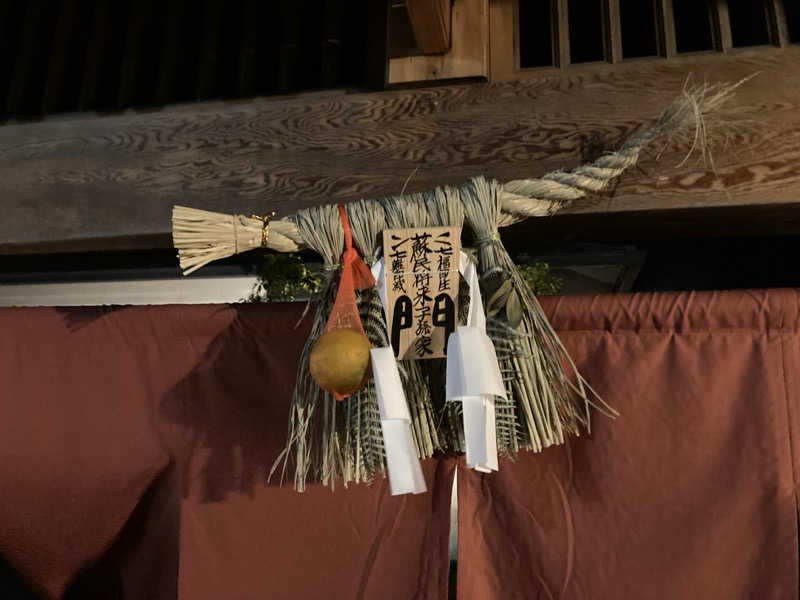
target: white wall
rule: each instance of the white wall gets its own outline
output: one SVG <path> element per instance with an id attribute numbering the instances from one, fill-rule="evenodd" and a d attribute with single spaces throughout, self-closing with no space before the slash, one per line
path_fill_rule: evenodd
<path id="1" fill-rule="evenodd" d="M 226 277 L 191 277 L 180 279 L 134 280 L 88 282 L 17 284 L 0 285 L 0 306 L 65 306 L 131 304 L 193 304 L 238 302 L 250 294 L 256 281 L 256 276 L 230 276 Z"/>

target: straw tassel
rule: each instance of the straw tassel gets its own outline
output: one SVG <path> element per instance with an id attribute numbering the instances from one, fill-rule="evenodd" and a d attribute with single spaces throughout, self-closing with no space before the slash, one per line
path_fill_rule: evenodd
<path id="1" fill-rule="evenodd" d="M 225 258 L 266 245 L 269 223 L 268 219 L 225 214 L 201 210 L 180 206 L 174 206 L 172 215 L 173 231 L 173 243 L 178 252 L 181 269 L 187 275 L 213 261 Z"/>
<path id="2" fill-rule="evenodd" d="M 296 252 L 306 246 L 294 223 L 286 219 L 273 220 L 274 211 L 265 216 L 253 215 L 233 215 L 202 210 L 181 206 L 174 206 L 172 215 L 173 237 L 173 246 L 177 249 L 183 274 L 187 275 L 209 263 L 257 248 L 266 248 L 280 252 Z"/>

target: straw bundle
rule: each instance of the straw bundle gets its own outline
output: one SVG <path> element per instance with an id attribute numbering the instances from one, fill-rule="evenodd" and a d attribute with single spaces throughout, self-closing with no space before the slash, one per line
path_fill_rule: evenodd
<path id="1" fill-rule="evenodd" d="M 294 223 L 284 220 L 270 222 L 274 212 L 265 217 L 259 216 L 231 215 L 175 205 L 172 214 L 172 225 L 173 245 L 178 251 L 180 266 L 184 275 L 188 275 L 208 263 L 258 248 L 270 248 L 280 252 L 295 252 L 305 246 Z"/>
<path id="2" fill-rule="evenodd" d="M 426 458 L 442 448 L 435 424 L 435 418 L 430 396 L 428 383 L 421 371 L 421 365 L 415 361 L 399 361 L 398 368 L 403 388 L 406 392 L 411 417 L 412 435 L 419 458 Z M 381 233 L 386 227 L 386 218 L 383 204 L 361 201 L 347 204 L 346 208 L 355 245 L 370 266 L 374 263 L 378 255 L 378 242 Z M 381 343 L 373 343 L 373 347 L 386 347 L 390 345 L 385 313 L 376 288 L 363 293 L 368 303 L 367 319 L 362 315 L 363 325 L 373 328 Z"/>
<path id="3" fill-rule="evenodd" d="M 466 217 L 475 239 L 481 290 L 488 314 L 487 332 L 494 343 L 509 399 L 497 399 L 496 416 L 498 451 L 512 457 L 521 447 L 536 451 L 563 442 L 567 433 L 577 434 L 590 425 L 590 405 L 611 417 L 617 413 L 602 401 L 578 372 L 531 291 L 501 243 L 497 229 L 528 217 L 552 214 L 575 199 L 600 190 L 637 162 L 641 149 L 656 138 L 678 134 L 694 127 L 692 144 L 708 161 L 705 116 L 726 101 L 744 80 L 736 84 L 689 88 L 661 114 L 652 127 L 630 137 L 619 150 L 569 172 L 556 171 L 539 178 L 500 183 L 477 177 L 460 188 L 442 187 L 422 193 L 355 202 L 346 207 L 355 245 L 369 263 L 378 255 L 378 236 L 383 229 L 434 226 L 462 226 Z M 374 381 L 340 403 L 318 387 L 308 373 L 308 353 L 323 329 L 334 300 L 338 280 L 337 265 L 344 246 L 342 227 L 334 205 L 307 209 L 277 221 L 174 207 L 173 218 L 174 242 L 186 275 L 211 261 L 261 246 L 285 252 L 311 247 L 324 258 L 327 278 L 318 298 L 313 327 L 302 356 L 292 402 L 287 445 L 273 467 L 284 476 L 290 462 L 294 462 L 294 487 L 301 492 L 310 476 L 333 487 L 336 480 L 366 482 L 385 468 L 382 435 Z M 463 450 L 463 431 L 458 403 L 444 403 L 443 360 L 399 362 L 401 378 L 411 414 L 413 438 L 420 458 L 441 449 Z M 359 313 L 371 345 L 389 346 L 384 311 L 375 288 L 358 294 Z"/>
<path id="4" fill-rule="evenodd" d="M 538 301 L 503 246 L 496 225 L 500 212 L 497 183 L 479 177 L 461 188 L 465 214 L 475 235 L 478 248 L 478 269 L 489 316 L 487 331 L 495 346 L 508 397 L 506 401 L 499 399 L 496 407 L 498 451 L 513 455 L 521 447 L 539 451 L 552 445 L 563 443 L 565 431 L 578 436 L 581 426 L 589 428 L 589 404 L 593 405 L 610 417 L 617 413 L 603 402 L 588 385 L 580 374 L 549 323 Z"/>
<path id="5" fill-rule="evenodd" d="M 449 186 L 445 186 L 421 193 L 382 198 L 377 201 L 383 207 L 385 222 L 382 228 L 400 229 L 431 226 L 436 227 L 463 227 L 464 213 L 458 189 Z M 459 403 L 449 403 L 445 401 L 444 394 L 445 368 L 446 362 L 443 358 L 423 361 L 399 361 L 401 365 L 406 364 L 419 373 L 411 389 L 407 388 L 406 396 L 411 406 L 416 402 L 415 397 L 424 398 L 426 403 L 425 410 L 432 413 L 442 448 L 454 451 L 463 451 L 463 420 Z M 458 299 L 468 298 L 468 294 L 460 293 Z M 460 323 L 465 323 L 465 314 Z"/>

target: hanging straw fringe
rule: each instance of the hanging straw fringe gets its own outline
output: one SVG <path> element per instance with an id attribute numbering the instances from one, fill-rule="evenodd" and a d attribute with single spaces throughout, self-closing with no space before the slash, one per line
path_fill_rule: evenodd
<path id="1" fill-rule="evenodd" d="M 564 443 L 564 432 L 579 435 L 581 427 L 589 429 L 589 405 L 610 416 L 616 416 L 616 412 L 594 393 L 580 374 L 552 328 L 538 301 L 500 241 L 496 225 L 500 212 L 498 183 L 479 177 L 461 187 L 461 196 L 467 220 L 477 238 L 478 252 L 478 267 L 483 291 L 487 292 L 487 308 L 497 307 L 504 318 L 497 316 L 487 321 L 487 331 L 495 347 L 501 371 L 504 377 L 508 400 L 496 399 L 498 452 L 513 456 L 520 447 L 538 451 L 550 446 Z"/>
<path id="2" fill-rule="evenodd" d="M 419 458 L 428 458 L 437 450 L 442 449 L 435 423 L 434 411 L 431 400 L 428 383 L 421 373 L 421 366 L 418 361 L 399 361 L 398 368 L 402 385 L 409 403 L 409 409 L 411 417 L 412 435 Z M 370 266 L 374 263 L 381 233 L 386 227 L 386 218 L 383 205 L 362 200 L 345 205 L 355 245 Z M 362 311 L 362 322 L 371 329 L 379 342 L 370 337 L 373 347 L 386 347 L 390 346 L 386 317 L 376 288 L 364 292 L 362 299 L 367 302 L 366 315 Z"/>
<path id="3" fill-rule="evenodd" d="M 413 404 L 418 403 L 422 405 L 419 409 L 432 414 L 437 425 L 434 430 L 439 429 L 438 436 L 442 447 L 454 451 L 463 451 L 463 421 L 460 403 L 447 403 L 444 397 L 445 359 L 435 359 L 422 361 L 400 361 L 398 365 L 409 365 L 413 382 L 406 390 L 406 396 L 413 411 Z M 400 229 L 430 226 L 434 227 L 447 226 L 462 228 L 464 221 L 464 211 L 458 189 L 449 186 L 445 186 L 420 193 L 382 198 L 377 201 L 383 207 L 385 222 L 382 228 Z M 468 298 L 468 294 L 460 294 L 459 299 Z"/>
<path id="4" fill-rule="evenodd" d="M 333 396 L 319 387 L 309 373 L 308 360 L 313 345 L 322 333 L 334 302 L 338 280 L 338 261 L 344 249 L 344 234 L 336 205 L 327 205 L 301 210 L 291 218 L 305 244 L 321 255 L 325 262 L 326 279 L 318 295 L 314 321 L 300 359 L 290 412 L 289 437 L 285 448 L 272 467 L 270 478 L 281 465 L 281 482 L 293 457 L 295 466 L 295 490 L 304 491 L 311 466 L 316 466 L 315 478 L 333 483 L 339 474 L 345 473 L 344 461 L 340 458 L 342 441 L 337 424 L 337 413 L 341 410 Z M 339 414 L 338 425 L 345 424 Z M 325 450 L 321 458 L 318 452 Z"/>
<path id="5" fill-rule="evenodd" d="M 351 482 L 371 482 L 375 474 L 385 471 L 384 446 L 374 380 L 370 379 L 362 389 L 339 402 L 318 386 L 308 372 L 307 359 L 315 342 L 321 334 L 335 297 L 336 277 L 333 267 L 343 245 L 341 227 L 327 206 L 299 211 L 294 219 L 305 242 L 322 255 L 331 274 L 319 296 L 314 323 L 302 354 L 292 401 L 287 445 L 273 465 L 270 477 L 280 468 L 282 481 L 290 462 L 294 462 L 294 486 L 302 492 L 310 477 L 332 487 L 340 478 L 345 486 Z M 425 193 L 383 199 L 375 203 L 360 201 L 346 206 L 355 246 L 372 263 L 380 232 L 388 226 L 402 228 L 415 226 L 419 223 L 436 226 L 463 226 L 464 215 L 459 192 L 454 188 L 439 188 Z M 432 397 L 430 378 L 419 361 L 399 361 L 398 368 L 411 415 L 412 435 L 419 458 L 427 458 L 445 447 L 438 425 L 445 417 L 459 440 L 463 435 L 459 428 L 461 420 L 443 401 L 435 408 Z M 386 347 L 390 345 L 384 311 L 376 287 L 357 294 L 360 316 L 370 344 L 375 347 Z"/>
<path id="6" fill-rule="evenodd" d="M 498 192 L 501 211 L 497 226 L 504 227 L 530 217 L 549 216 L 590 192 L 598 192 L 606 188 L 611 182 L 637 163 L 642 149 L 656 139 L 692 131 L 692 144 L 687 157 L 698 151 L 704 160 L 714 166 L 708 147 L 706 118 L 734 95 L 736 89 L 754 76 L 750 76 L 733 84 L 703 84 L 692 87 L 686 86 L 679 97 L 660 114 L 653 126 L 628 138 L 619 150 L 606 154 L 595 161 L 570 171 L 555 171 L 538 178 L 516 180 L 505 183 Z M 175 206 L 173 213 L 173 239 L 185 275 L 210 262 L 262 246 L 280 252 L 293 252 L 309 247 L 291 219 L 274 220 L 269 223 L 269 236 L 264 240 L 262 235 L 264 220 L 239 215 L 235 216 Z M 378 201 L 366 201 L 366 205 L 373 205 Z M 391 217 L 387 212 L 387 224 Z"/>
<path id="7" fill-rule="evenodd" d="M 496 404 L 498 451 L 512 457 L 521 447 L 536 451 L 564 442 L 565 433 L 577 434 L 589 425 L 590 405 L 611 417 L 617 413 L 603 402 L 580 375 L 525 280 L 520 275 L 501 242 L 497 229 L 528 217 L 552 214 L 572 201 L 602 189 L 637 162 L 642 147 L 659 137 L 673 135 L 694 125 L 693 147 L 709 162 L 704 116 L 718 108 L 746 79 L 733 85 L 703 86 L 685 90 L 680 98 L 664 110 L 652 127 L 630 137 L 619 150 L 568 172 L 556 171 L 537 179 L 515 180 L 504 185 L 478 177 L 459 188 L 442 187 L 420 193 L 350 203 L 346 207 L 355 245 L 368 262 L 374 261 L 380 232 L 385 229 L 433 226 L 462 226 L 465 218 L 475 234 L 479 274 L 488 312 L 487 332 L 494 343 L 509 398 Z M 327 279 L 317 299 L 316 316 L 299 364 L 291 410 L 287 445 L 274 464 L 270 476 L 280 469 L 282 481 L 290 464 L 294 462 L 294 487 L 302 492 L 310 477 L 334 488 L 335 482 L 370 482 L 376 473 L 385 471 L 384 449 L 374 381 L 340 403 L 318 387 L 308 372 L 308 355 L 325 325 L 336 295 L 338 262 L 345 243 L 335 204 L 302 210 L 288 218 L 270 222 L 262 218 L 227 215 L 175 206 L 173 213 L 173 237 L 185 275 L 209 262 L 262 246 L 287 253 L 310 247 L 324 257 Z M 413 437 L 419 457 L 427 457 L 441 449 L 463 450 L 463 432 L 458 403 L 446 403 L 434 393 L 439 387 L 436 360 L 402 361 L 398 365 L 411 412 Z M 375 288 L 357 294 L 360 315 L 371 346 L 389 346 L 385 313 Z"/>

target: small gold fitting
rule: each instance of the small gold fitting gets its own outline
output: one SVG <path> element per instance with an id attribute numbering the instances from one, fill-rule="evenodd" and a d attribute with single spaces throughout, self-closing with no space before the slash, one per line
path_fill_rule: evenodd
<path id="1" fill-rule="evenodd" d="M 270 221 L 275 215 L 275 211 L 271 211 L 268 215 L 265 216 L 253 214 L 252 213 L 251 218 L 256 219 L 262 221 L 263 225 L 262 232 L 262 238 L 261 247 L 267 248 L 268 241 Z"/>

